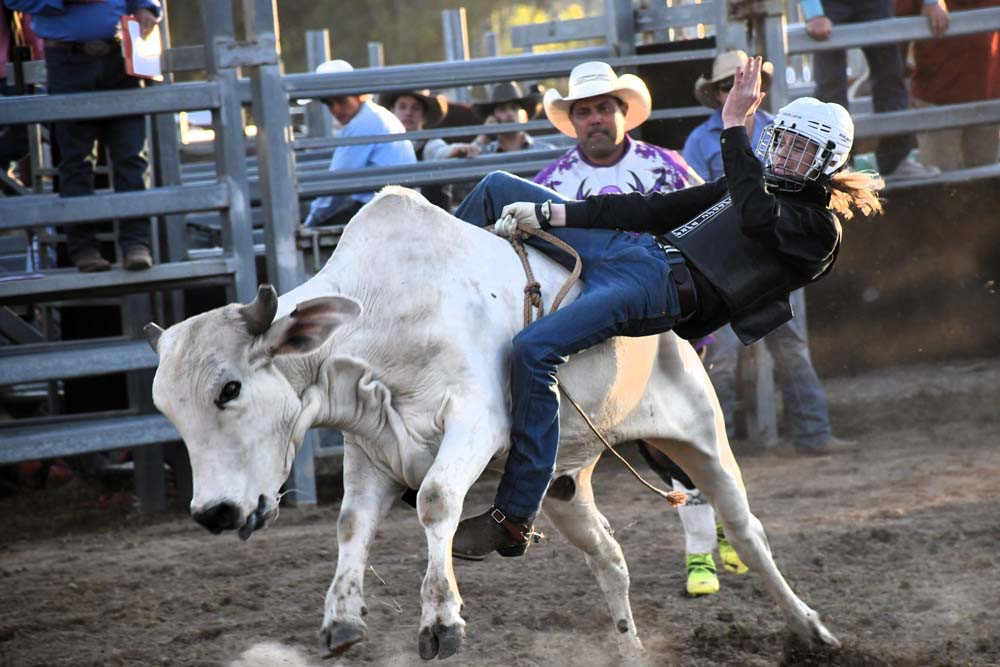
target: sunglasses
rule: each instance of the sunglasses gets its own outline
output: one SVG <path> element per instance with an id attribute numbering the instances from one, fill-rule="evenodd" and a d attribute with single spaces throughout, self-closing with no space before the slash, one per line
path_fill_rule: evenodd
<path id="1" fill-rule="evenodd" d="M 716 84 L 717 89 L 722 92 L 730 92 L 734 85 L 734 80 L 729 80 L 725 81 Z"/>

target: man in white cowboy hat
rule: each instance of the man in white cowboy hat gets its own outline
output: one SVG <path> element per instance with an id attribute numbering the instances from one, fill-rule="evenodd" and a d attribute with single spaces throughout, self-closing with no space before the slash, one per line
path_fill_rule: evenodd
<path id="1" fill-rule="evenodd" d="M 369 93 L 328 97 L 322 100 L 342 128 L 338 136 L 343 137 L 394 134 L 403 134 L 405 129 L 401 122 L 388 110 L 371 100 Z M 329 167 L 330 171 L 354 170 L 369 167 L 384 167 L 416 163 L 416 156 L 410 140 L 389 142 L 339 146 L 334 151 Z M 345 223 L 366 203 L 373 197 L 374 191 L 320 197 L 313 201 L 304 226 L 332 225 Z M 353 67 L 346 61 L 338 59 L 322 63 L 316 69 L 316 73 L 339 73 L 353 71 Z"/>
<path id="2" fill-rule="evenodd" d="M 651 113 L 652 105 L 648 88 L 640 78 L 631 74 L 617 76 L 610 66 L 602 62 L 587 62 L 575 67 L 570 74 L 568 93 L 564 98 L 555 88 L 547 91 L 543 102 L 546 115 L 555 128 L 567 136 L 577 139 L 577 145 L 537 174 L 534 181 L 573 199 L 582 199 L 592 194 L 670 191 L 701 183 L 701 178 L 689 168 L 679 153 L 631 138 L 627 132 L 641 125 Z"/>
<path id="3" fill-rule="evenodd" d="M 485 124 L 525 123 L 538 115 L 541 106 L 537 95 L 523 93 L 519 84 L 515 82 L 503 82 L 492 87 L 489 101 L 473 104 L 473 112 L 483 120 Z M 481 147 L 483 153 L 488 154 L 511 152 L 531 149 L 552 148 L 548 142 L 536 140 L 526 132 L 520 130 L 498 134 L 492 140 L 485 133 L 476 138 L 475 143 Z"/>
<path id="4" fill-rule="evenodd" d="M 388 109 L 399 119 L 407 132 L 412 132 L 435 127 L 444 119 L 448 112 L 448 102 L 444 95 L 432 95 L 428 89 L 391 92 L 383 94 L 378 97 L 379 104 Z M 480 153 L 480 146 L 474 143 L 459 143 L 449 144 L 439 137 L 412 141 L 418 161 L 430 161 L 462 157 L 474 157 Z M 420 191 L 430 202 L 449 212 L 451 211 L 452 191 L 451 184 L 421 186 Z"/>
<path id="5" fill-rule="evenodd" d="M 792 319 L 766 336 L 764 341 L 774 360 L 775 370 L 783 397 L 784 425 L 796 450 L 805 454 L 851 448 L 852 444 L 835 437 L 832 431 L 826 398 L 811 360 L 803 319 L 805 309 L 804 292 L 800 289 L 789 294 L 794 313 Z M 708 181 L 724 177 L 720 139 L 723 129 L 722 108 L 732 88 L 736 72 L 745 66 L 749 55 L 739 50 L 720 53 L 714 60 L 710 78 L 700 77 L 693 88 L 695 96 L 701 104 L 714 110 L 711 116 L 689 134 L 683 150 L 689 164 Z M 729 438 L 735 438 L 736 377 L 741 345 L 731 326 L 727 325 L 713 333 L 714 341 L 708 348 L 705 360 L 707 370 L 715 388 L 723 413 Z M 759 108 L 746 123 L 752 146 L 757 146 L 764 129 L 773 122 L 773 116 Z M 767 89 L 773 70 L 771 63 L 763 62 L 761 71 L 763 88 Z"/>
<path id="6" fill-rule="evenodd" d="M 735 72 L 747 62 L 749 56 L 742 50 L 721 52 L 713 61 L 711 75 L 698 77 L 694 87 L 694 95 L 701 105 L 713 110 L 708 119 L 692 130 L 685 143 L 682 153 L 688 164 L 705 180 L 714 180 L 723 176 L 723 169 L 720 137 L 723 129 L 722 108 L 733 86 Z M 764 129 L 772 122 L 773 118 L 766 110 L 758 109 L 754 114 L 748 130 L 751 134 L 751 146 L 756 146 Z M 765 61 L 762 66 L 762 86 L 765 90 L 769 87 L 773 72 L 773 64 Z"/>

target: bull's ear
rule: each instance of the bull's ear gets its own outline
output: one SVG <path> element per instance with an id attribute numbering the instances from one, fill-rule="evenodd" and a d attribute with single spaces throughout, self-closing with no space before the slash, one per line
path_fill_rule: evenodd
<path id="1" fill-rule="evenodd" d="M 355 300 L 342 296 L 329 296 L 312 299 L 301 303 L 290 313 L 273 324 L 264 335 L 261 342 L 270 355 L 289 354 L 304 354 L 314 351 L 327 341 L 336 328 L 357 318 L 361 311 L 360 304 Z"/>
<path id="2" fill-rule="evenodd" d="M 252 303 L 241 306 L 239 310 L 240 315 L 246 324 L 249 333 L 255 337 L 264 333 L 271 325 L 277 311 L 278 301 L 275 289 L 270 284 L 264 284 L 259 286 L 258 292 L 255 299 Z"/>
<path id="3" fill-rule="evenodd" d="M 143 329 L 146 338 L 153 351 L 158 353 L 158 344 L 161 336 L 165 331 L 155 323 L 150 321 Z"/>

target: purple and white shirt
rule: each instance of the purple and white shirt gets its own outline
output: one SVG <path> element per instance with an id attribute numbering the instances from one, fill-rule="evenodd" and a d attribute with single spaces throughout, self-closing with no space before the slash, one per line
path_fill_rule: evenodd
<path id="1" fill-rule="evenodd" d="M 703 183 L 696 172 L 690 168 L 679 152 L 632 139 L 626 135 L 626 149 L 622 156 L 615 164 L 605 166 L 591 163 L 576 146 L 546 167 L 533 178 L 534 182 L 552 189 L 568 199 L 582 200 L 590 195 L 639 192 L 643 194 L 660 191 L 668 192 Z"/>

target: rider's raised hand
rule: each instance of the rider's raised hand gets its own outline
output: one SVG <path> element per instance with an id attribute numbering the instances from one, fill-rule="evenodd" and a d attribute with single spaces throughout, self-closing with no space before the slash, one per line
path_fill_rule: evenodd
<path id="1" fill-rule="evenodd" d="M 722 113 L 722 119 L 725 128 L 741 125 L 746 125 L 753 115 L 766 95 L 761 89 L 762 85 L 761 70 L 763 61 L 759 55 L 748 59 L 742 67 L 736 70 L 734 77 L 734 84 L 723 106 Z"/>

